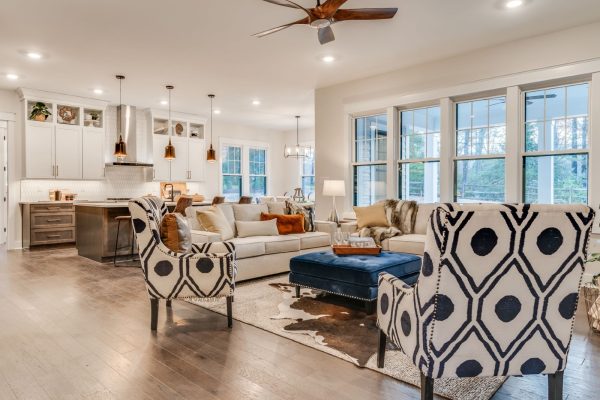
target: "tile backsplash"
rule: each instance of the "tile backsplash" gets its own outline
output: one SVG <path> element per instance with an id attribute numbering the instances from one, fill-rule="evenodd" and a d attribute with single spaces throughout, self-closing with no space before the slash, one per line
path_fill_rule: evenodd
<path id="1" fill-rule="evenodd" d="M 48 200 L 48 190 L 57 189 L 77 193 L 77 200 L 103 200 L 107 198 L 124 198 L 137 197 L 148 194 L 159 195 L 160 189 L 160 183 L 151 181 L 150 177 L 151 169 L 134 167 L 107 167 L 106 172 L 106 179 L 95 181 L 41 180 L 21 180 L 21 201 L 35 201 Z M 188 183 L 188 192 L 193 193 L 200 192 L 199 183 Z"/>

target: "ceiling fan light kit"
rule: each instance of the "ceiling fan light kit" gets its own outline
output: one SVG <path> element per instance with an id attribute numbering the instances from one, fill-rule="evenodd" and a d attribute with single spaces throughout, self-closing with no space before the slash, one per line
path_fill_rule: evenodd
<path id="1" fill-rule="evenodd" d="M 313 8 L 307 9 L 293 1 L 289 0 L 263 0 L 263 1 L 277 5 L 300 10 L 307 14 L 305 18 L 283 25 L 252 35 L 260 38 L 277 32 L 295 25 L 307 25 L 318 30 L 318 39 L 321 45 L 326 44 L 335 40 L 335 36 L 331 26 L 338 22 L 354 20 L 380 20 L 393 18 L 397 12 L 398 8 L 377 8 L 343 9 L 339 8 L 348 0 L 326 0 L 322 5 L 320 0 L 317 0 L 317 5 Z"/>

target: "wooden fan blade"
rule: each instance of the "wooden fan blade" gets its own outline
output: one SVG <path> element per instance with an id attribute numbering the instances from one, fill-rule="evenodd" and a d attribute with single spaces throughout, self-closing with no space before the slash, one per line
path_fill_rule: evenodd
<path id="1" fill-rule="evenodd" d="M 290 23 L 280 26 L 261 32 L 252 35 L 252 36 L 259 37 L 263 37 L 290 27 L 294 25 L 303 24 L 307 24 L 309 23 L 309 19 L 307 16 L 306 18 Z"/>
<path id="2" fill-rule="evenodd" d="M 336 12 L 333 17 L 335 21 L 358 20 L 372 20 L 389 19 L 393 18 L 396 14 L 398 10 L 397 8 L 365 8 L 361 9 L 341 9 Z"/>
<path id="3" fill-rule="evenodd" d="M 335 13 L 347 0 L 328 0 L 323 4 L 322 4 L 320 9 L 329 17 L 333 16 Z"/>
<path id="4" fill-rule="evenodd" d="M 319 28 L 318 33 L 318 38 L 321 45 L 322 45 L 326 44 L 335 40 L 335 37 L 332 28 L 329 26 L 323 28 Z"/>

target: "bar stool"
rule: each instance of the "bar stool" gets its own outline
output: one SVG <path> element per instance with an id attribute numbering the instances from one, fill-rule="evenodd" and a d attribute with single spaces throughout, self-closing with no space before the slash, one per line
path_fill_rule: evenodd
<path id="1" fill-rule="evenodd" d="M 135 234 L 134 229 L 132 223 L 132 217 L 128 215 L 126 216 L 118 216 L 113 220 L 117 221 L 117 231 L 114 250 L 113 264 L 116 268 L 117 264 L 117 254 L 119 249 L 118 247 L 118 243 L 120 231 L 121 222 L 127 222 L 131 224 L 132 236 L 131 253 L 134 254 L 135 248 Z M 130 261 L 136 260 L 135 255 Z"/>

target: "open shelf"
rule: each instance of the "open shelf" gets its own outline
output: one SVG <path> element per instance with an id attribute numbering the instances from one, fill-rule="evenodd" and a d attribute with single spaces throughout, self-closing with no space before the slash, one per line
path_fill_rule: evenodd
<path id="1" fill-rule="evenodd" d="M 190 123 L 190 138 L 199 139 L 204 139 L 204 125 L 195 123 Z"/>
<path id="2" fill-rule="evenodd" d="M 156 118 L 153 121 L 153 133 L 159 135 L 167 135 L 168 133 L 168 120 L 164 119 Z"/>
<path id="3" fill-rule="evenodd" d="M 175 137 L 187 137 L 187 124 L 186 122 L 178 121 L 172 121 L 172 135 Z"/>
<path id="4" fill-rule="evenodd" d="M 34 107 L 37 103 L 41 103 L 45 105 L 48 109 L 49 112 L 53 114 L 54 112 L 53 108 L 53 104 L 48 102 L 45 102 L 29 100 L 28 102 L 27 100 L 27 119 L 33 121 L 35 121 L 45 123 L 53 123 L 54 121 L 54 115 L 50 115 L 45 118 L 47 119 L 39 119 L 31 118 L 31 113 Z"/>
<path id="5" fill-rule="evenodd" d="M 72 125 L 80 125 L 80 108 L 76 106 L 72 106 L 68 105 L 58 104 L 56 112 L 57 114 L 56 118 L 58 124 Z"/>
<path id="6" fill-rule="evenodd" d="M 85 108 L 83 113 L 84 117 L 84 126 L 86 127 L 103 128 L 103 120 L 104 116 L 102 110 Z"/>

